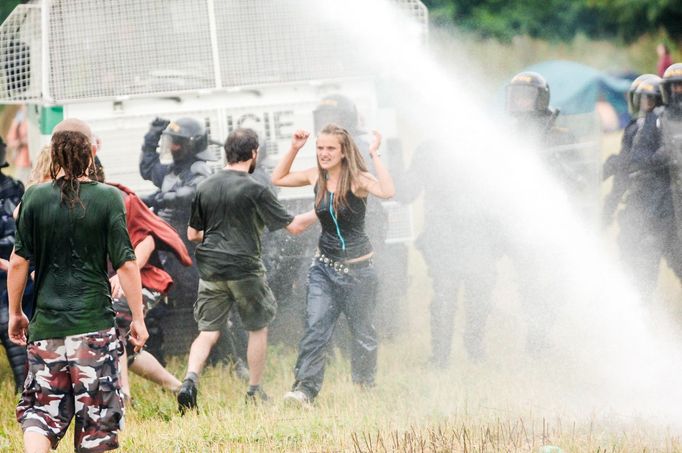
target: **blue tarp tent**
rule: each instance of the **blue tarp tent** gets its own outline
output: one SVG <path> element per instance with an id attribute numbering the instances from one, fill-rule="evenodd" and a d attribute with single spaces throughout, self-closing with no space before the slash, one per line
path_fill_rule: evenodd
<path id="1" fill-rule="evenodd" d="M 619 116 L 621 127 L 625 125 L 629 119 L 625 94 L 629 88 L 631 80 L 612 76 L 589 66 L 575 62 L 560 60 L 553 60 L 536 64 L 524 69 L 524 71 L 533 71 L 539 73 L 546 79 L 550 86 L 551 97 L 550 104 L 555 107 L 559 108 L 563 115 L 568 115 L 586 113 L 594 111 L 597 101 L 603 100 L 611 104 Z"/>

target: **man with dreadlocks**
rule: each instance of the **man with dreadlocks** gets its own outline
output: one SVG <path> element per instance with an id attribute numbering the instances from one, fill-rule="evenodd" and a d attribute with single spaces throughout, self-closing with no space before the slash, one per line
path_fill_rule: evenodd
<path id="1" fill-rule="evenodd" d="M 115 188 L 88 179 L 88 171 L 92 164 L 94 148 L 90 128 L 80 120 L 68 119 L 55 126 L 51 142 L 52 163 L 50 170 L 52 181 L 30 187 L 23 197 L 18 216 L 15 249 L 10 258 L 8 285 L 10 311 L 9 332 L 11 340 L 27 347 L 29 370 L 17 411 L 17 418 L 23 427 L 26 452 L 46 452 L 57 446 L 75 415 L 74 445 L 77 452 L 93 452 L 118 448 L 118 433 L 123 419 L 123 402 L 120 394 L 118 360 L 121 348 L 115 329 L 107 267 L 108 259 L 116 270 L 132 313 L 130 340 L 139 351 L 148 337 L 143 317 L 140 275 L 126 227 L 125 209 L 120 192 Z M 21 298 L 28 274 L 30 260 L 35 264 L 35 310 L 31 322 L 21 311 Z"/>

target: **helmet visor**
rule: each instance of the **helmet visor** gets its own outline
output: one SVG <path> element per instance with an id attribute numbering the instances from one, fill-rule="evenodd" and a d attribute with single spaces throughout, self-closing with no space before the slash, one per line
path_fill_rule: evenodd
<path id="1" fill-rule="evenodd" d="M 529 113 L 535 111 L 538 101 L 538 90 L 536 87 L 525 85 L 510 85 L 507 87 L 506 106 L 507 113 Z"/>
<path id="2" fill-rule="evenodd" d="M 657 103 L 657 98 L 655 95 L 643 93 L 644 94 L 637 93 L 635 94 L 634 103 L 639 104 L 639 109 L 641 113 L 646 113 L 652 111 L 656 107 Z"/>
<path id="3" fill-rule="evenodd" d="M 186 138 L 164 133 L 161 137 L 159 144 L 160 161 L 167 162 L 181 160 L 187 151 L 186 146 L 188 140 Z"/>
<path id="4" fill-rule="evenodd" d="M 682 108 L 682 81 L 675 81 L 670 84 L 670 103 L 678 108 Z"/>

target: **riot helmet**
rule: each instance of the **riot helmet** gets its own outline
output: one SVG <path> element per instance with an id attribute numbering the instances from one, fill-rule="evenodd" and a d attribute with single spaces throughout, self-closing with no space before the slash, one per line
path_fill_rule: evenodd
<path id="1" fill-rule="evenodd" d="M 661 83 L 661 93 L 663 103 L 669 108 L 678 113 L 682 113 L 682 63 L 675 63 L 667 68 L 663 76 Z"/>
<path id="2" fill-rule="evenodd" d="M 200 160 L 213 160 L 213 157 L 208 149 L 209 142 L 207 129 L 202 123 L 192 118 L 185 117 L 170 122 L 162 134 L 159 145 L 161 154 L 170 154 L 175 162 L 182 162 L 193 158 Z"/>
<path id="3" fill-rule="evenodd" d="M 314 126 L 315 135 L 328 124 L 335 124 L 347 130 L 353 135 L 358 134 L 359 117 L 357 109 L 354 103 L 348 97 L 338 94 L 333 94 L 324 97 L 313 112 Z"/>
<path id="4" fill-rule="evenodd" d="M 628 111 L 631 117 L 637 116 L 640 110 L 639 97 L 637 97 L 637 101 L 635 104 L 635 92 L 640 83 L 645 80 L 651 77 L 657 77 L 653 74 L 642 74 L 633 80 L 628 91 L 627 95 L 628 107 Z"/>
<path id="5" fill-rule="evenodd" d="M 548 83 L 540 74 L 530 71 L 525 71 L 514 76 L 506 88 L 506 102 L 505 107 L 508 114 L 515 115 L 546 115 L 549 111 L 550 89 Z"/>
<path id="6" fill-rule="evenodd" d="M 638 105 L 641 113 L 646 113 L 651 111 L 656 107 L 662 105 L 662 102 L 660 86 L 661 80 L 658 76 L 652 75 L 652 76 L 641 81 L 638 85 L 633 96 L 633 105 Z"/>
<path id="7" fill-rule="evenodd" d="M 4 168 L 9 166 L 9 164 L 7 161 L 7 146 L 1 136 L 0 138 L 0 168 Z"/>

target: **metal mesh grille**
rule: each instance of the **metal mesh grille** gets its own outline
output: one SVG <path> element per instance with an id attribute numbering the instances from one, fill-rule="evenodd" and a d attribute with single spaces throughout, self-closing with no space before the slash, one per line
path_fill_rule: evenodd
<path id="1" fill-rule="evenodd" d="M 225 85 L 248 85 L 264 83 L 276 83 L 360 75 L 363 69 L 353 54 L 355 49 L 343 41 L 341 30 L 327 23 L 309 20 L 309 16 L 301 11 L 306 2 L 301 0 L 262 0 L 257 2 L 243 1 L 229 2 L 216 9 L 216 18 L 221 67 Z M 249 24 L 249 27 L 235 27 L 235 24 Z"/>
<path id="2" fill-rule="evenodd" d="M 32 5 L 18 5 L 5 21 L 0 29 L 0 102 L 7 103 L 15 103 L 39 100 L 41 92 L 41 84 L 42 80 L 40 71 L 41 51 L 41 26 L 40 7 Z"/>
<path id="3" fill-rule="evenodd" d="M 393 0 L 403 11 L 406 14 L 414 19 L 416 23 L 420 24 L 421 28 L 421 33 L 424 40 L 428 34 L 428 10 L 424 4 L 420 1 L 408 0 Z"/>
<path id="4" fill-rule="evenodd" d="M 49 13 L 50 51 L 50 92 L 56 101 L 75 99 L 107 97 L 211 88 L 215 86 L 213 72 L 206 0 L 159 0 L 153 1 L 125 0 L 56 0 L 51 5 Z"/>
<path id="5" fill-rule="evenodd" d="M 386 243 L 398 243 L 410 241 L 414 239 L 414 226 L 412 220 L 411 209 L 410 205 L 405 205 L 395 202 L 390 201 L 381 203 L 388 214 L 388 223 L 389 227 L 386 239 Z"/>
<path id="6" fill-rule="evenodd" d="M 52 0 L 47 3 L 47 39 L 49 62 L 45 68 L 41 59 L 41 4 L 18 6 L 0 29 L 0 48 L 3 65 L 0 69 L 6 93 L 0 92 L 0 101 L 41 100 L 47 103 L 63 103 L 130 96 L 145 96 L 235 87 L 365 75 L 368 70 L 355 59 L 354 49 L 332 25 L 299 12 L 309 4 L 306 0 L 133 0 Z M 395 0 L 397 4 L 420 24 L 425 36 L 427 23 L 426 8 L 419 0 Z M 24 44 L 26 52 L 10 51 L 16 41 Z M 41 74 L 48 81 L 46 93 L 41 91 Z M 10 83 L 18 74 L 22 77 L 19 86 Z"/>

